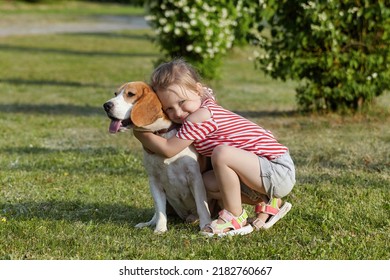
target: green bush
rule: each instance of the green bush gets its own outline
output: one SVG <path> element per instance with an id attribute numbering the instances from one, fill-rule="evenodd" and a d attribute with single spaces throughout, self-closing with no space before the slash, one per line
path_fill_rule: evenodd
<path id="1" fill-rule="evenodd" d="M 194 65 L 205 78 L 210 79 L 218 78 L 219 74 L 218 72 L 223 55 L 231 48 L 235 41 L 240 44 L 244 43 L 250 26 L 253 22 L 249 18 L 250 13 L 254 11 L 242 0 L 212 0 L 208 1 L 198 0 L 193 1 L 181 0 L 148 0 L 146 6 L 148 15 L 146 18 L 152 27 L 156 32 L 156 42 L 161 49 L 163 55 L 162 59 L 170 59 L 176 57 L 182 57 Z"/>
<path id="2" fill-rule="evenodd" d="M 390 77 L 390 55 L 389 51 L 390 37 L 390 9 L 388 1 L 373 0 L 353 1 L 333 1 L 267 0 L 266 5 L 266 11 L 262 14 L 271 28 L 271 37 L 264 42 L 263 37 L 259 42 L 262 48 L 265 48 L 266 53 L 258 56 L 257 60 L 262 69 L 273 77 L 285 79 L 290 78 L 301 81 L 297 89 L 297 99 L 300 109 L 311 111 L 355 111 L 371 103 L 374 97 L 381 95 L 389 87 Z"/>

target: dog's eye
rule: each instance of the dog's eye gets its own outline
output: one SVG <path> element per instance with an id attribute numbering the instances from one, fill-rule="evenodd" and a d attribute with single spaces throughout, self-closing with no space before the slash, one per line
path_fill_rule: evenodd
<path id="1" fill-rule="evenodd" d="M 114 95 L 117 96 L 119 94 L 116 92 L 114 92 Z"/>
<path id="2" fill-rule="evenodd" d="M 127 96 L 130 97 L 136 96 L 135 95 L 135 94 L 131 92 L 127 92 Z"/>

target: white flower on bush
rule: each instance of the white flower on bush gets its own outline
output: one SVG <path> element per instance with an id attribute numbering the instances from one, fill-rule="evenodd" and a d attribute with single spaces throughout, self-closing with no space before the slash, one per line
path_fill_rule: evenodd
<path id="1" fill-rule="evenodd" d="M 327 16 L 325 12 L 323 12 L 318 15 L 318 16 L 321 22 L 322 21 L 326 21 L 327 20 Z"/>
<path id="2" fill-rule="evenodd" d="M 229 18 L 228 10 L 224 7 L 214 6 L 201 0 L 197 0 L 191 7 L 187 6 L 188 1 L 184 0 L 166 0 L 161 2 L 160 9 L 153 10 L 158 13 L 145 17 L 155 28 L 156 34 L 160 36 L 170 36 L 170 34 L 178 36 L 183 34 L 192 35 L 197 34 L 199 38 L 191 38 L 198 43 L 196 48 L 187 47 L 186 51 L 193 51 L 205 57 L 213 57 L 217 53 L 224 53 L 227 48 L 231 48 L 234 40 L 233 27 L 238 24 Z M 179 14 L 181 20 L 188 18 L 188 22 L 182 23 L 176 19 Z M 157 5 L 150 5 L 151 9 Z M 173 5 L 175 8 L 168 10 Z M 242 6 L 240 0 L 238 6 Z M 218 51 L 215 46 L 219 46 Z M 202 50 L 207 50 L 202 54 Z M 200 47 L 204 44 L 204 48 Z M 214 46 L 211 49 L 210 45 Z"/>
<path id="3" fill-rule="evenodd" d="M 149 15 L 145 18 L 154 29 L 156 36 L 156 41 L 160 43 L 162 50 L 171 55 L 175 55 L 179 53 L 202 63 L 202 60 L 219 59 L 228 49 L 232 47 L 235 39 L 235 31 L 238 25 L 237 18 L 254 12 L 250 10 L 243 0 L 239 0 L 235 2 L 235 6 L 227 6 L 221 5 L 219 1 L 213 0 L 208 1 L 202 0 L 189 1 L 187 0 L 148 0 Z M 260 0 L 258 4 L 263 5 L 265 0 Z M 179 42 L 186 42 L 185 46 Z"/>
<path id="4" fill-rule="evenodd" d="M 197 53 L 201 53 L 202 52 L 202 48 L 200 46 L 196 46 L 194 49 L 195 52 Z"/>
<path id="5" fill-rule="evenodd" d="M 227 18 L 228 16 L 228 12 L 226 8 L 222 8 L 222 18 Z"/>
<path id="6" fill-rule="evenodd" d="M 187 2 L 186 0 L 183 0 L 179 1 L 169 1 L 174 4 L 178 7 L 183 7 L 187 6 Z"/>
<path id="7" fill-rule="evenodd" d="M 163 30 L 164 33 L 169 33 L 172 29 L 170 25 L 165 25 L 162 30 Z"/>
<path id="8" fill-rule="evenodd" d="M 191 27 L 192 26 L 196 26 L 198 22 L 196 19 L 192 19 L 190 22 Z"/>
<path id="9" fill-rule="evenodd" d="M 273 69 L 273 63 L 269 63 L 266 68 L 267 71 L 272 71 Z"/>
<path id="10" fill-rule="evenodd" d="M 358 7 L 354 7 L 349 9 L 348 8 L 348 13 L 353 14 L 353 13 L 357 13 L 359 10 L 359 8 Z"/>
<path id="11" fill-rule="evenodd" d="M 167 19 L 165 18 L 159 18 L 158 23 L 159 21 L 159 24 L 163 26 L 164 25 L 167 23 Z"/>
<path id="12" fill-rule="evenodd" d="M 175 15 L 175 13 L 171 10 L 166 10 L 164 13 L 165 17 L 170 17 Z"/>
<path id="13" fill-rule="evenodd" d="M 144 17 L 146 21 L 150 22 L 155 20 L 156 18 L 156 16 L 152 15 L 148 15 Z"/>

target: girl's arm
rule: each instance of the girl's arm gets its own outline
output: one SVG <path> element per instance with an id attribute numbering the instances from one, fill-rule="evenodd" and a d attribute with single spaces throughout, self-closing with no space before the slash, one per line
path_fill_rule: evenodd
<path id="1" fill-rule="evenodd" d="M 184 149 L 192 144 L 193 140 L 187 140 L 181 139 L 175 136 L 168 139 L 158 136 L 150 132 L 142 132 L 133 130 L 135 137 L 142 143 L 144 147 L 152 152 L 159 154 L 165 157 L 173 157 Z M 196 123 L 198 122 L 202 122 L 210 118 L 211 114 L 209 110 L 205 108 L 200 108 L 188 116 L 187 119 L 188 121 Z"/>
<path id="2" fill-rule="evenodd" d="M 178 138 L 174 136 L 168 139 L 161 137 L 150 132 L 142 132 L 133 130 L 135 137 L 142 143 L 144 147 L 153 152 L 161 155 L 168 158 L 173 157 L 184 149 L 192 144 L 193 140 L 185 140 Z"/>

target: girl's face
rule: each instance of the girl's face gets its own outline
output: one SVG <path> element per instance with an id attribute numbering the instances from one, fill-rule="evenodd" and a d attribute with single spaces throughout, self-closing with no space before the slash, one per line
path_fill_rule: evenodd
<path id="1" fill-rule="evenodd" d="M 183 88 L 177 85 L 171 85 L 166 91 L 158 93 L 157 94 L 162 104 L 163 109 L 171 121 L 181 124 L 188 116 L 200 108 L 201 102 L 201 97 L 199 91 L 194 91 Z M 201 84 L 197 87 L 201 89 Z"/>

